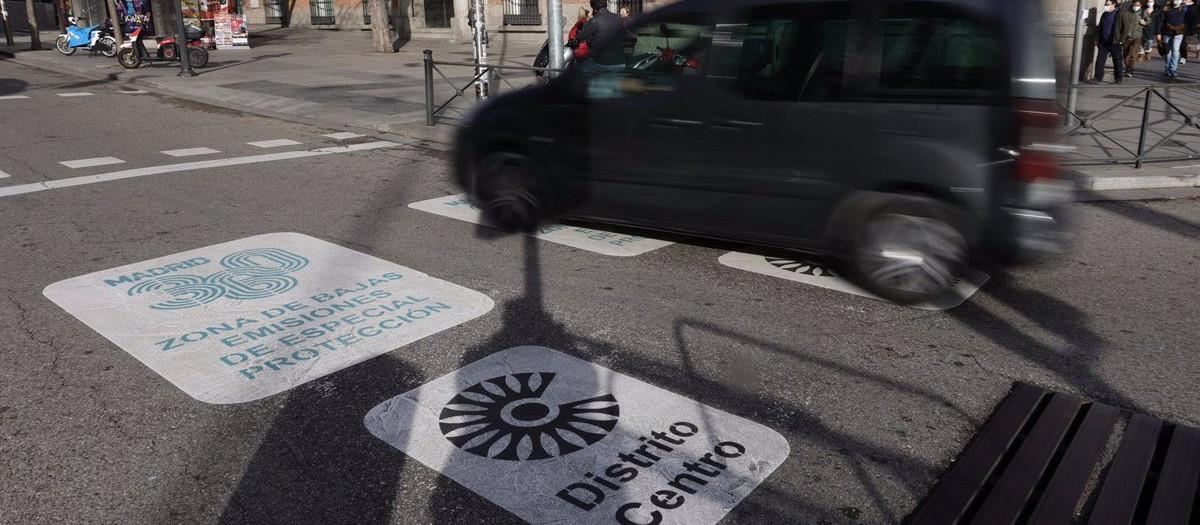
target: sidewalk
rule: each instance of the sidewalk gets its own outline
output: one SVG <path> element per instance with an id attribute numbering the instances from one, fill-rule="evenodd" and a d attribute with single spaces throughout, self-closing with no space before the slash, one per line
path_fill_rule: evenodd
<path id="1" fill-rule="evenodd" d="M 415 40 L 405 43 L 397 53 L 372 53 L 370 31 L 251 27 L 251 50 L 213 50 L 208 67 L 196 69 L 198 76 L 181 79 L 177 63 L 157 63 L 130 71 L 119 66 L 115 58 L 89 57 L 84 51 L 65 57 L 50 48 L 57 33 L 43 32 L 42 41 L 47 50 L 28 52 L 28 35 L 16 35 L 16 46 L 0 46 L 0 58 L 85 78 L 119 82 L 167 95 L 262 115 L 331 127 L 347 127 L 449 144 L 455 127 L 448 124 L 426 126 L 422 51 L 429 48 L 438 62 L 469 62 L 472 56 L 470 43 L 454 44 L 438 40 Z M 1195 157 L 1186 161 L 1148 164 L 1139 170 L 1127 165 L 1073 166 L 1086 192 L 1200 188 L 1200 129 L 1190 128 L 1165 141 L 1155 153 Z M 1086 118 L 1108 109 L 1152 83 L 1160 83 L 1161 61 L 1139 63 L 1137 75 L 1118 86 L 1104 84 L 1081 87 L 1077 111 Z M 1127 148 L 1136 151 L 1145 97 L 1134 97 L 1094 125 Z M 541 44 L 507 43 L 496 37 L 489 49 L 490 62 L 530 66 Z M 1091 131 L 1068 139 L 1079 149 L 1075 157 L 1133 156 Z M 1170 112 L 1164 102 L 1155 98 L 1147 147 L 1156 143 L 1170 131 L 1187 124 L 1187 118 Z M 1200 114 L 1200 86 L 1167 89 L 1173 102 L 1190 115 Z M 459 88 L 467 84 L 473 75 L 471 68 L 445 65 L 438 68 Z M 1200 58 L 1181 68 L 1178 83 L 1200 82 Z M 435 104 L 450 100 L 455 90 L 435 73 Z M 530 84 L 534 78 L 531 72 L 514 72 L 507 76 L 515 88 Z M 459 100 L 445 115 L 466 112 L 471 102 Z M 510 88 L 493 83 L 493 92 Z"/>
<path id="2" fill-rule="evenodd" d="M 437 40 L 410 40 L 395 53 L 372 53 L 370 31 L 322 30 L 268 27 L 250 27 L 250 50 L 211 50 L 209 65 L 194 70 L 198 75 L 188 78 L 178 77 L 179 62 L 155 63 L 133 70 L 123 69 L 113 57 L 89 57 L 85 50 L 66 57 L 52 49 L 57 32 L 42 32 L 43 51 L 28 51 L 28 35 L 14 35 L 16 46 L 0 46 L 0 58 L 87 79 L 114 81 L 166 95 L 272 117 L 320 125 L 351 128 L 401 135 L 428 141 L 450 142 L 452 125 L 425 126 L 423 50 L 430 49 L 438 62 L 470 62 L 472 58 L 470 43 L 454 44 Z M 502 44 L 494 41 L 489 50 L 490 62 L 531 65 L 541 44 L 517 43 Z M 471 80 L 474 71 L 468 67 L 440 66 L 441 71 L 460 88 Z M 439 104 L 451 98 L 455 90 L 435 73 L 435 100 Z M 533 83 L 533 73 L 517 72 L 508 80 L 518 87 Z M 470 105 L 460 101 L 455 106 L 464 110 Z M 153 55 L 153 40 L 146 43 Z"/>

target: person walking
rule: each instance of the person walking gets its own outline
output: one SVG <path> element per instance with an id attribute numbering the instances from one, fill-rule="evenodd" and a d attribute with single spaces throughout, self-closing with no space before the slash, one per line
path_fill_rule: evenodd
<path id="1" fill-rule="evenodd" d="M 1135 64 L 1139 59 L 1147 27 L 1150 22 L 1149 14 L 1144 10 L 1142 0 L 1134 0 L 1127 9 L 1120 10 L 1124 25 L 1127 31 L 1127 35 L 1122 41 L 1125 74 L 1128 78 L 1132 76 Z"/>
<path id="2" fill-rule="evenodd" d="M 1139 61 L 1147 61 L 1152 59 L 1152 50 L 1154 46 L 1155 39 L 1154 30 L 1156 23 L 1158 11 L 1155 5 L 1155 0 L 1145 0 L 1144 8 L 1145 16 L 1148 20 L 1148 24 L 1144 29 L 1142 48 L 1139 54 Z"/>
<path id="3" fill-rule="evenodd" d="M 1184 0 L 1186 26 L 1187 26 L 1185 39 L 1181 47 L 1181 54 L 1180 63 L 1185 64 L 1191 49 L 1191 45 L 1197 44 L 1197 35 L 1200 34 L 1200 4 L 1196 4 L 1193 0 Z M 1200 54 L 1200 46 L 1196 49 Z"/>
<path id="4" fill-rule="evenodd" d="M 1180 59 L 1180 48 L 1186 34 L 1187 24 L 1187 11 L 1183 6 L 1183 0 L 1172 0 L 1170 4 L 1163 9 L 1159 17 L 1155 30 L 1156 40 L 1166 48 L 1166 63 L 1164 73 L 1167 77 L 1176 78 Z"/>
<path id="5" fill-rule="evenodd" d="M 1117 11 L 1116 0 L 1105 0 L 1104 9 L 1098 22 L 1097 41 L 1098 50 L 1094 68 L 1094 83 L 1103 81 L 1105 63 L 1111 54 L 1116 83 L 1121 83 L 1124 76 L 1124 55 L 1122 48 L 1124 38 L 1129 32 L 1124 19 Z"/>

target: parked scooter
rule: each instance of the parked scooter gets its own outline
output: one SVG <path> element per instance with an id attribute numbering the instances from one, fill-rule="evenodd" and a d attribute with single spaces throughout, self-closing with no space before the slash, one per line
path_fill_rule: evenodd
<path id="1" fill-rule="evenodd" d="M 175 35 L 156 38 L 158 45 L 156 53 L 152 55 L 148 52 L 143 41 L 140 37 L 143 28 L 138 28 L 130 36 L 129 40 L 122 45 L 117 53 L 118 63 L 128 69 L 139 68 L 144 62 L 173 61 L 179 61 L 179 54 Z M 209 62 L 209 54 L 201 40 L 204 35 L 204 31 L 194 26 L 188 26 L 184 29 L 187 40 L 186 46 L 190 66 L 196 68 L 204 67 Z"/>
<path id="2" fill-rule="evenodd" d="M 111 20 L 106 20 L 103 26 L 99 25 L 80 27 L 78 20 L 87 20 L 87 17 L 69 17 L 70 25 L 66 27 L 67 33 L 58 36 L 55 42 L 55 49 L 62 54 L 69 56 L 75 53 L 78 48 L 84 48 L 88 50 L 91 56 L 100 53 L 108 57 L 114 56 L 117 51 L 117 44 L 113 34 Z"/>

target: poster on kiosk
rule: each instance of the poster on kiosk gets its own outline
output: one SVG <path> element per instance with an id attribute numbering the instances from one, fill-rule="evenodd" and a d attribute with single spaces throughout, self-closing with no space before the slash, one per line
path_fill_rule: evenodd
<path id="1" fill-rule="evenodd" d="M 213 41 L 218 50 L 240 49 L 249 49 L 248 33 L 244 14 L 240 13 L 240 3 L 236 0 L 204 0 L 205 4 L 205 11 L 209 19 Z"/>

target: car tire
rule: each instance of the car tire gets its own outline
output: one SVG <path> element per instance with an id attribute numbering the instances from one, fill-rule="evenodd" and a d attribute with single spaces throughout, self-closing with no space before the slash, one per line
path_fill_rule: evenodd
<path id="1" fill-rule="evenodd" d="M 904 305 L 933 301 L 947 294 L 963 275 L 968 265 L 968 244 L 957 224 L 961 224 L 951 206 L 929 198 L 903 196 L 875 208 L 860 222 L 848 244 L 846 274 L 855 284 L 884 299 Z"/>
<path id="2" fill-rule="evenodd" d="M 541 169 L 534 160 L 523 154 L 510 152 L 495 152 L 484 156 L 477 165 L 474 179 L 473 194 L 485 218 L 505 230 L 526 232 L 534 230 L 549 217 L 550 203 L 550 194 L 541 175 Z"/>

